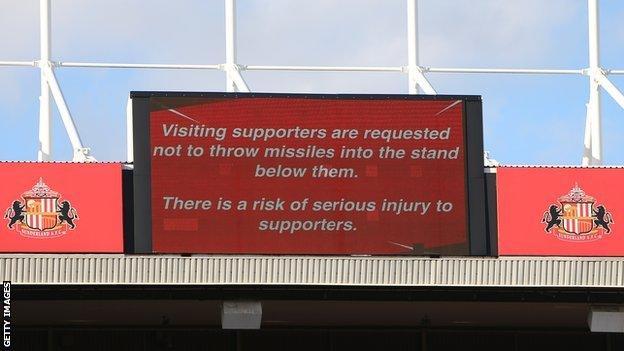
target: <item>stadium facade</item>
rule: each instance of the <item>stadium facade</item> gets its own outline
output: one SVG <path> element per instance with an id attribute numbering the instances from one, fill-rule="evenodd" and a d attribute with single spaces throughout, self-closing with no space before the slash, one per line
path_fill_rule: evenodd
<path id="1" fill-rule="evenodd" d="M 121 350 L 286 349 L 337 350 L 346 349 L 455 350 L 530 350 L 563 347 L 572 350 L 617 350 L 624 346 L 624 259 L 624 238 L 620 238 L 619 221 L 624 212 L 619 181 L 624 175 L 624 169 L 616 167 L 482 167 L 482 140 L 469 135 L 480 122 L 480 99 L 476 97 L 435 96 L 374 96 L 193 93 L 133 93 L 134 164 L 96 163 L 3 163 L 3 176 L 14 181 L 0 193 L 6 209 L 0 247 L 0 274 L 10 287 L 5 287 L 5 336 L 16 349 L 31 350 L 116 349 Z M 202 123 L 228 126 L 272 121 L 275 130 L 295 124 L 300 131 L 319 121 L 293 118 L 293 113 L 326 117 L 321 125 L 330 126 L 337 121 L 362 128 L 367 113 L 377 114 L 383 126 L 399 125 L 405 130 L 449 124 L 464 136 L 456 140 L 418 140 L 418 146 L 447 147 L 457 141 L 459 160 L 382 159 L 332 160 L 326 167 L 350 165 L 361 178 L 316 181 L 311 178 L 274 181 L 249 177 L 259 164 L 268 168 L 272 162 L 255 155 L 240 160 L 227 155 L 204 159 L 192 155 L 168 156 L 157 151 L 180 142 L 164 138 L 167 123 L 189 116 Z M 427 218 L 424 201 L 418 213 L 377 212 L 380 198 L 415 199 L 423 194 L 456 200 L 453 214 L 441 204 Z M 257 220 L 299 218 L 314 220 L 325 217 L 335 220 L 351 220 L 358 231 L 311 227 L 312 238 L 303 225 L 284 233 L 262 229 Z M 337 191 L 343 200 L 331 202 L 324 214 L 322 200 L 317 211 L 278 205 L 279 216 L 266 217 L 266 197 L 251 211 L 233 199 L 259 199 L 267 193 L 290 205 L 302 194 L 312 199 L 335 199 Z M 164 195 L 219 199 L 216 203 L 194 200 L 168 210 Z M 371 200 L 374 205 L 355 214 L 343 206 L 352 198 Z M 318 148 L 337 149 L 346 141 L 320 138 L 311 142 Z M 317 156 L 305 155 L 303 162 L 280 158 L 281 165 L 313 165 Z M 386 150 L 387 140 L 355 140 L 375 150 Z M 239 140 L 212 138 L 207 143 L 226 142 L 229 148 L 241 145 Z M 266 130 L 260 140 L 242 144 L 272 146 Z M 288 135 L 277 142 L 288 146 L 294 139 Z M 286 109 L 283 120 L 274 120 L 280 110 Z M 231 198 L 237 211 L 223 204 Z M 413 139 L 398 141 L 412 146 Z M 396 151 L 404 144 L 391 144 Z"/>

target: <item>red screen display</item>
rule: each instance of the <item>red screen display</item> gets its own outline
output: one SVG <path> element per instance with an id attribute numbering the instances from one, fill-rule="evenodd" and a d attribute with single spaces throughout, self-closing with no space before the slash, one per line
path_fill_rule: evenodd
<path id="1" fill-rule="evenodd" d="M 624 169 L 594 168 L 513 168 L 499 167 L 497 171 L 497 206 L 499 255 L 581 256 L 624 256 L 624 233 L 620 228 L 624 214 L 624 188 L 620 185 L 624 179 Z"/>
<path id="2" fill-rule="evenodd" d="M 425 253 L 468 254 L 464 120 L 464 103 L 460 100 L 373 99 L 365 100 L 296 98 L 291 97 L 217 98 L 160 98 L 150 98 L 151 198 L 153 251 L 165 253 L 370 254 Z"/>
<path id="3" fill-rule="evenodd" d="M 0 180 L 2 184 L 0 191 L 0 205 L 3 211 L 3 222 L 0 226 L 0 252 L 99 253 L 123 253 L 121 164 L 28 163 L 0 163 Z"/>

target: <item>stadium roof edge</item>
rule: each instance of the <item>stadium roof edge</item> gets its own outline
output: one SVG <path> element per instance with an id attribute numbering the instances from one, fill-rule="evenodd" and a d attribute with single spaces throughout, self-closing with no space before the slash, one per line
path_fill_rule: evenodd
<path id="1" fill-rule="evenodd" d="M 624 258 L 596 257 L 504 257 L 494 258 L 472 257 L 444 257 L 440 258 L 418 257 L 296 256 L 208 256 L 148 255 L 94 254 L 2 254 L 0 258 L 0 275 L 14 284 L 33 285 L 237 285 L 352 286 L 395 286 L 500 287 L 624 288 Z"/>

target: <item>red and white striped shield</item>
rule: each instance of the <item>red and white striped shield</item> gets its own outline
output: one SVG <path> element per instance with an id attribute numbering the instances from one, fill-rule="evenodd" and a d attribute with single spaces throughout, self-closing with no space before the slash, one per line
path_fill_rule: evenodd
<path id="1" fill-rule="evenodd" d="M 562 202 L 563 214 L 563 228 L 566 232 L 579 235 L 589 233 L 593 229 L 593 202 Z"/>
<path id="2" fill-rule="evenodd" d="M 58 219 L 57 212 L 57 197 L 51 198 L 24 198 L 26 201 L 26 206 L 25 223 L 29 228 L 42 231 L 54 228 L 56 227 Z"/>

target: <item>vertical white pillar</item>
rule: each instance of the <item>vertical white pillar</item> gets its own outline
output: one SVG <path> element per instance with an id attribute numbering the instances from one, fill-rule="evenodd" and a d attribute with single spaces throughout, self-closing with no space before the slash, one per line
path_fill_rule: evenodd
<path id="1" fill-rule="evenodd" d="M 126 146 L 127 156 L 126 158 L 127 162 L 134 162 L 133 155 L 134 157 L 133 146 L 133 100 L 129 97 L 128 97 L 126 109 L 126 134 L 127 132 L 126 138 L 127 142 Z"/>
<path id="2" fill-rule="evenodd" d="M 40 90 L 39 130 L 38 161 L 52 161 L 51 146 L 52 139 L 51 132 L 51 116 L 50 93 L 46 78 L 46 73 L 41 65 L 50 65 L 50 0 L 40 0 Z"/>
<path id="3" fill-rule="evenodd" d="M 590 166 L 591 153 L 592 149 L 591 148 L 591 123 L 592 113 L 590 110 L 592 106 L 588 102 L 586 105 L 586 114 L 585 125 L 584 138 L 583 143 L 584 147 L 582 159 L 582 166 Z"/>
<path id="4" fill-rule="evenodd" d="M 237 91 L 237 87 L 232 76 L 231 71 L 236 63 L 236 24 L 235 20 L 236 14 L 236 5 L 235 0 L 225 0 L 225 22 L 226 56 L 226 90 L 229 92 L 233 92 Z"/>
<path id="5" fill-rule="evenodd" d="M 589 70 L 590 90 L 588 108 L 590 145 L 588 165 L 602 165 L 602 151 L 601 106 L 600 86 L 598 82 L 600 73 L 599 50 L 599 31 L 598 0 L 588 0 L 588 18 L 589 50 Z"/>
<path id="6" fill-rule="evenodd" d="M 418 0 L 407 0 L 407 24 L 408 58 L 408 74 L 409 94 L 419 94 L 419 88 L 417 78 L 417 67 L 419 63 L 418 56 Z"/>
<path id="7" fill-rule="evenodd" d="M 72 117 L 71 113 L 63 95 L 53 70 L 51 67 L 45 67 L 43 68 L 53 98 L 59 111 L 60 116 L 75 154 L 77 153 L 82 153 L 85 149 Z"/>

